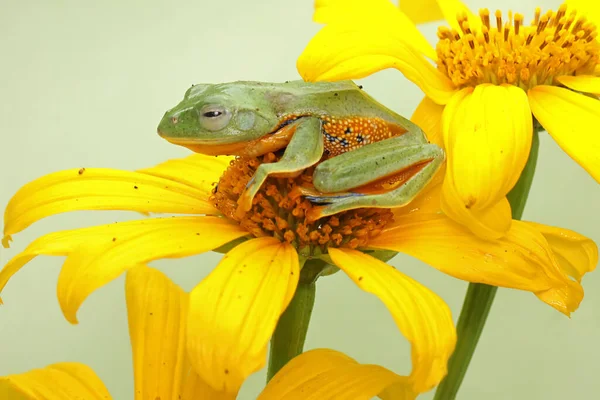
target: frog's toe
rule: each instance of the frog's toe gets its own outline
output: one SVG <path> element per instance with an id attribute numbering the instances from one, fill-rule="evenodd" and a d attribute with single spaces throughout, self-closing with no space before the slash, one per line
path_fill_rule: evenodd
<path id="1" fill-rule="evenodd" d="M 245 187 L 246 191 L 247 190 L 254 184 L 255 178 L 256 175 L 253 175 L 247 183 Z"/>
<path id="2" fill-rule="evenodd" d="M 245 213 L 246 213 L 252 208 L 253 196 L 252 196 L 250 191 L 246 190 L 245 190 L 239 198 L 237 202 L 238 206 L 236 212 L 236 216 L 239 217 L 243 217 Z"/>
<path id="3" fill-rule="evenodd" d="M 307 211 L 306 218 L 307 216 L 307 222 L 313 222 L 321 218 L 352 209 L 364 207 L 361 203 L 365 201 L 358 199 L 366 195 L 359 193 L 342 193 L 344 194 L 317 196 L 310 195 L 305 197 L 314 204 L 320 204 Z"/>
<path id="4" fill-rule="evenodd" d="M 345 199 L 364 196 L 364 194 L 360 193 L 341 193 L 343 194 L 325 195 L 307 195 L 306 198 L 313 203 L 318 204 L 331 204 Z"/>
<path id="5" fill-rule="evenodd" d="M 311 208 L 307 211 L 305 217 L 306 217 L 306 221 L 307 223 L 311 223 L 325 216 L 327 216 L 323 214 L 327 207 L 325 206 L 319 206 Z"/>

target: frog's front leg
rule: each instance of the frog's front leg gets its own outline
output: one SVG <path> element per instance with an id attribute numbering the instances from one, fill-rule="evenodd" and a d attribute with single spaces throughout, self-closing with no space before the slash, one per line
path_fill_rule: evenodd
<path id="1" fill-rule="evenodd" d="M 404 206 L 414 199 L 419 192 L 429 183 L 444 161 L 445 156 L 443 150 L 437 145 L 428 143 L 410 144 L 401 136 L 370 144 L 353 151 L 342 154 L 323 162 L 315 169 L 313 182 L 316 189 L 323 194 L 306 196 L 309 200 L 326 205 L 313 208 L 308 217 L 312 220 L 344 211 L 364 207 L 391 208 Z"/>
<path id="2" fill-rule="evenodd" d="M 286 177 L 292 177 L 297 176 L 305 169 L 317 163 L 321 158 L 324 150 L 323 137 L 321 131 L 321 120 L 315 117 L 304 117 L 293 123 L 289 128 L 295 130 L 291 139 L 284 152 L 283 156 L 278 162 L 259 165 L 254 175 L 248 183 L 244 191 L 238 200 L 238 206 L 237 213 L 240 217 L 252 207 L 252 200 L 259 190 L 265 181 L 269 176 Z"/>

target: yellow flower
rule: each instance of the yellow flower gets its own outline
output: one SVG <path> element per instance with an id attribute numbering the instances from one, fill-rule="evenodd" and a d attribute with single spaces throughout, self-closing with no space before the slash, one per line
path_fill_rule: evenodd
<path id="1" fill-rule="evenodd" d="M 401 1 L 401 7 L 418 22 L 435 19 L 443 15 L 451 28 L 439 27 L 437 49 L 432 48 L 406 15 L 388 0 L 316 0 L 314 20 L 327 24 L 310 42 L 296 64 L 300 73 L 306 81 L 353 79 L 361 78 L 386 68 L 397 68 L 427 94 L 417 111 L 442 120 L 442 135 L 429 137 L 447 151 L 447 169 L 443 187 L 442 208 L 446 214 L 484 238 L 498 238 L 507 233 L 511 223 L 511 211 L 506 195 L 516 183 L 526 163 L 532 143 L 533 115 L 565 151 L 598 181 L 600 181 L 600 136 L 589 130 L 600 124 L 600 44 L 597 39 L 597 27 L 600 23 L 600 9 L 595 1 L 569 0 L 555 12 L 549 11 L 542 15 L 538 7 L 531 25 L 523 25 L 523 15 L 517 13 L 504 20 L 498 10 L 492 17 L 487 9 L 481 10 L 478 19 L 458 0 Z M 436 69 L 428 59 L 438 64 Z"/>
<path id="2" fill-rule="evenodd" d="M 377 259 L 351 249 L 364 243 L 393 218 L 390 210 L 358 210 L 323 219 L 315 223 L 307 223 L 303 215 L 311 209 L 308 201 L 293 194 L 294 181 L 303 182 L 308 173 L 294 179 L 270 180 L 256 197 L 258 203 L 241 219 L 235 220 L 237 198 L 260 162 L 255 159 L 238 159 L 229 165 L 231 158 L 213 157 L 198 154 L 182 159 L 172 160 L 152 168 L 134 172 L 105 169 L 75 169 L 52 173 L 26 185 L 18 191 L 8 204 L 5 215 L 5 244 L 11 239 L 10 235 L 49 215 L 75 210 L 104 209 L 130 210 L 145 213 L 177 213 L 194 215 L 145 219 L 52 233 L 39 238 L 10 260 L 0 273 L 0 290 L 24 264 L 39 254 L 68 256 L 59 276 L 57 293 L 60 305 L 67 320 L 77 324 L 76 312 L 89 294 L 129 269 L 157 259 L 189 256 L 218 248 L 233 242 L 232 247 L 213 271 L 192 290 L 190 297 L 187 343 L 191 363 L 204 381 L 217 390 L 235 395 L 247 376 L 263 367 L 266 360 L 267 346 L 280 316 L 292 299 L 300 277 L 299 252 L 316 254 L 329 246 L 344 246 L 329 252 L 335 264 L 351 276 L 359 287 L 378 296 L 390 310 L 400 330 L 412 344 L 414 365 L 411 375 L 405 379 L 404 390 L 409 393 L 426 391 L 435 386 L 446 374 L 446 363 L 455 345 L 455 330 L 448 307 L 438 296 L 410 278 Z M 219 183 L 213 192 L 212 182 Z"/>
<path id="3" fill-rule="evenodd" d="M 132 268 L 127 274 L 126 287 L 130 338 L 133 353 L 135 394 L 135 400 L 220 400 L 235 399 L 235 394 L 216 391 L 199 377 L 190 365 L 190 360 L 185 348 L 186 328 L 187 321 L 186 314 L 190 297 L 159 271 L 143 266 Z M 391 393 L 407 379 L 377 365 L 364 365 L 341 353 L 327 349 L 315 349 L 307 352 L 293 359 L 273 378 L 259 396 L 258 400 L 269 400 L 342 399 L 347 398 L 368 400 L 380 393 L 384 396 Z M 0 399 L 38 400 L 109 400 L 111 396 L 102 382 L 90 368 L 80 363 L 63 362 L 24 373 L 0 377 Z"/>
<path id="4" fill-rule="evenodd" d="M 410 254 L 445 272 L 462 279 L 527 290 L 567 315 L 578 307 L 583 295 L 579 279 L 594 268 L 598 257 L 596 245 L 590 240 L 571 231 L 523 222 L 515 223 L 505 238 L 494 243 L 481 240 L 442 214 L 439 209 L 440 184 L 435 184 L 410 206 L 393 211 L 386 209 L 357 209 L 308 223 L 305 217 L 312 209 L 311 203 L 299 195 L 301 186 L 310 185 L 312 169 L 295 178 L 271 178 L 261 189 L 250 212 L 237 218 L 237 199 L 260 163 L 274 161 L 272 153 L 261 159 L 211 157 L 197 154 L 135 172 L 106 169 L 75 169 L 52 173 L 26 185 L 18 191 L 8 204 L 5 215 L 5 241 L 37 220 L 65 211 L 114 209 L 153 213 L 176 213 L 193 215 L 145 219 L 52 233 L 39 238 L 10 260 L 0 273 L 0 290 L 23 265 L 40 254 L 68 256 L 59 276 L 57 295 L 66 319 L 75 324 L 77 310 L 88 295 L 129 269 L 157 259 L 189 256 L 215 249 L 228 252 L 214 270 L 191 291 L 186 342 L 192 365 L 204 381 L 217 390 L 235 394 L 246 377 L 264 366 L 268 344 L 280 316 L 292 299 L 302 271 L 299 260 L 318 259 L 339 267 L 362 289 L 377 296 L 390 311 L 399 329 L 411 343 L 413 366 L 411 374 L 395 389 L 409 397 L 430 390 L 445 376 L 447 361 L 454 348 L 456 336 L 449 309 L 438 296 L 412 279 L 369 254 L 376 249 L 386 249 Z"/>

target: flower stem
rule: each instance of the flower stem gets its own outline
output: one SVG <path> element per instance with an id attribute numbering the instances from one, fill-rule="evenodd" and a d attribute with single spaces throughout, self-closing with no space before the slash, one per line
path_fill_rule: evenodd
<path id="1" fill-rule="evenodd" d="M 514 187 L 507 195 L 508 200 L 511 205 L 513 219 L 520 220 L 522 216 L 534 176 L 538 156 L 539 144 L 539 136 L 537 131 L 534 131 L 532 141 L 532 145 L 527 163 L 519 179 Z"/>
<path id="2" fill-rule="evenodd" d="M 302 353 L 306 336 L 315 299 L 316 285 L 314 278 L 307 282 L 301 279 L 298 285 L 294 296 L 289 305 L 281 317 L 271 340 L 269 362 L 267 376 L 267 382 L 289 361 L 296 356 Z"/>
<path id="3" fill-rule="evenodd" d="M 498 287 L 477 283 L 470 283 L 465 298 L 457 326 L 457 332 L 458 338 L 456 348 L 448 363 L 448 374 L 438 387 L 435 394 L 434 400 L 454 400 L 464 377 L 483 329 Z M 509 193 L 507 197 L 511 205 L 513 219 L 520 219 L 522 215 L 533 179 L 538 156 L 539 140 L 537 130 L 534 130 L 531 149 L 527 163 L 517 183 Z"/>

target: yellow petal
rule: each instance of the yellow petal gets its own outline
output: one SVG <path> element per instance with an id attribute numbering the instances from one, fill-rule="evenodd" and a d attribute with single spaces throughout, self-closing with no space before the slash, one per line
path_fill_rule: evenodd
<path id="1" fill-rule="evenodd" d="M 510 213 L 504 198 L 516 183 L 528 159 L 532 138 L 532 119 L 527 97 L 524 91 L 516 86 L 483 84 L 477 86 L 470 95 L 466 90 L 458 96 L 445 108 L 443 116 L 444 133 L 447 155 L 447 171 L 443 189 L 444 202 L 443 209 L 450 217 L 467 226 L 475 233 L 492 239 L 501 236 L 510 226 Z M 482 222 L 477 216 L 484 218 Z"/>
<path id="2" fill-rule="evenodd" d="M 381 31 L 381 25 L 361 23 L 360 25 L 344 24 L 334 24 L 324 27 L 309 43 L 297 62 L 297 69 L 305 81 L 335 81 L 347 79 L 359 79 L 367 76 L 375 72 L 389 68 L 395 68 L 399 70 L 409 79 L 416 84 L 430 97 L 437 103 L 444 104 L 449 100 L 454 91 L 451 81 L 426 60 L 423 56 L 409 46 L 406 42 Z"/>
<path id="3" fill-rule="evenodd" d="M 383 230 L 382 234 L 369 242 L 370 247 L 392 250 L 409 254 L 450 275 L 463 280 L 492 285 L 530 291 L 553 307 L 567 315 L 577 308 L 583 296 L 583 290 L 580 284 L 571 280 L 562 270 L 548 243 L 539 231 L 530 225 L 521 221 L 514 220 L 506 236 L 494 241 L 488 241 L 479 238 L 444 216 L 421 215 L 414 213 L 407 215 L 392 228 Z"/>
<path id="4" fill-rule="evenodd" d="M 208 198 L 213 188 L 215 183 L 218 182 L 221 176 L 230 163 L 233 158 L 226 156 L 209 156 L 202 154 L 194 154 L 184 158 L 169 160 L 154 167 L 138 170 L 138 172 L 155 176 L 171 180 L 188 185 L 204 193 Z"/>
<path id="5" fill-rule="evenodd" d="M 428 185 L 411 203 L 404 207 L 392 209 L 394 216 L 394 221 L 387 225 L 388 229 L 404 222 L 403 217 L 410 214 L 416 214 L 424 216 L 428 214 L 432 214 L 436 215 L 441 213 L 441 206 L 440 202 L 441 194 L 441 184 L 433 186 Z"/>
<path id="6" fill-rule="evenodd" d="M 363 290 L 377 296 L 386 306 L 392 315 L 398 327 L 411 344 L 413 369 L 409 378 L 416 393 L 420 393 L 428 391 L 437 385 L 447 373 L 447 362 L 454 349 L 456 338 L 456 333 L 449 308 L 441 298 L 425 287 L 387 264 L 368 255 L 355 250 L 330 248 L 329 253 L 334 263 L 341 269 Z"/>
<path id="7" fill-rule="evenodd" d="M 268 384 L 257 400 L 333 400 L 340 399 L 369 400 L 380 393 L 391 385 L 397 385 L 402 387 L 407 397 L 396 397 L 396 400 L 412 399 L 416 397 L 410 390 L 410 385 L 407 378 L 398 375 L 378 365 L 360 364 L 351 358 L 334 350 L 324 349 L 315 349 L 304 353 L 294 358 L 279 371 Z"/>
<path id="8" fill-rule="evenodd" d="M 200 378 L 198 374 L 191 368 L 188 368 L 188 373 L 184 380 L 182 391 L 180 397 L 175 399 L 180 400 L 235 400 L 237 394 L 217 391 Z"/>
<path id="9" fill-rule="evenodd" d="M 299 72 L 305 81 L 334 81 L 348 79 L 359 79 L 367 76 L 375 72 L 389 68 L 396 68 L 417 85 L 436 102 L 443 104 L 448 101 L 454 90 L 450 81 L 417 53 L 405 44 L 390 38 L 375 34 L 375 26 L 367 27 L 368 31 L 359 31 L 350 26 L 335 26 L 326 26 L 309 42 L 308 46 L 298 59 L 297 66 Z"/>
<path id="10" fill-rule="evenodd" d="M 128 269 L 155 259 L 184 257 L 211 250 L 247 234 L 237 225 L 219 217 L 178 217 L 176 218 L 162 218 L 123 222 L 87 228 L 52 233 L 39 238 L 8 262 L 0 273 L 0 290 L 4 287 L 8 280 L 25 264 L 38 255 L 64 255 L 68 256 L 59 276 L 57 291 L 60 305 L 67 320 L 77 324 L 76 312 L 81 304 L 93 291 L 114 279 Z"/>
<path id="11" fill-rule="evenodd" d="M 356 25 L 365 24 L 379 25 L 378 30 L 405 42 L 430 59 L 436 60 L 437 56 L 435 50 L 413 23 L 410 18 L 388 0 L 316 0 L 313 18 L 316 22 L 325 24 Z"/>
<path id="12" fill-rule="evenodd" d="M 24 373 L 0 377 L 0 398 L 8 400 L 105 400 L 112 399 L 105 386 L 92 369 L 82 364 L 65 362 L 50 365 L 41 369 L 35 369 Z"/>
<path id="13" fill-rule="evenodd" d="M 479 210 L 466 208 L 463 201 L 457 193 L 454 179 L 447 173 L 442 188 L 441 208 L 447 216 L 467 227 L 474 234 L 485 239 L 494 240 L 504 235 L 510 228 L 512 221 L 511 207 L 506 197 L 502 198 L 496 203 L 486 208 Z"/>
<path id="14" fill-rule="evenodd" d="M 55 214 L 79 210 L 123 210 L 160 213 L 215 214 L 219 212 L 209 203 L 207 192 L 176 181 L 143 173 L 99 168 L 83 168 L 56 172 L 42 177 L 23 186 L 10 200 L 5 211 L 5 220 L 3 244 L 8 247 L 9 235 L 19 232 L 38 220 Z M 181 174 L 190 173 L 182 169 Z"/>
<path id="15" fill-rule="evenodd" d="M 577 11 L 578 14 L 586 17 L 588 21 L 592 22 L 596 27 L 600 26 L 600 4 L 593 0 L 566 0 L 565 2 L 568 7 L 568 13 L 572 11 Z"/>
<path id="16" fill-rule="evenodd" d="M 250 240 L 239 245 L 229 252 L 210 275 L 192 290 L 188 326 L 188 352 L 193 365 L 200 376 L 215 389 L 235 394 L 247 376 L 263 367 L 265 363 L 267 344 L 275 328 L 278 319 L 289 303 L 296 289 L 299 273 L 298 255 L 290 245 L 269 237 Z"/>
<path id="17" fill-rule="evenodd" d="M 528 158 L 532 139 L 532 119 L 527 97 L 524 91 L 514 86 L 483 84 L 476 87 L 471 95 L 467 95 L 454 111 L 450 106 L 445 109 L 443 118 L 449 120 L 446 144 L 448 156 L 448 172 L 459 184 L 455 187 L 467 208 L 483 209 L 490 206 L 506 195 L 518 180 Z"/>
<path id="18" fill-rule="evenodd" d="M 442 117 L 444 106 L 439 105 L 427 97 L 424 97 L 411 117 L 411 121 L 420 127 L 425 133 L 430 142 L 444 148 L 442 121 Z M 443 182 L 446 172 L 446 163 L 443 163 L 443 165 L 432 180 L 428 185 L 429 188 L 436 187 Z M 393 211 L 399 211 L 403 208 L 397 208 Z M 424 193 L 421 191 L 420 196 Z"/>
<path id="19" fill-rule="evenodd" d="M 571 89 L 582 92 L 587 93 L 600 94 L 600 77 L 596 76 L 588 75 L 580 75 L 578 76 L 560 76 L 556 78 L 559 82 Z"/>
<path id="20" fill-rule="evenodd" d="M 444 16 L 444 18 L 450 25 L 454 29 L 460 34 L 464 34 L 458 23 L 457 17 L 461 17 L 466 16 L 468 20 L 471 31 L 481 31 L 482 23 L 481 19 L 470 11 L 467 6 L 463 4 L 460 0 L 438 0 L 437 2 Z"/>
<path id="21" fill-rule="evenodd" d="M 435 103 L 434 101 L 427 97 L 424 97 L 417 107 L 411 118 L 411 121 L 420 127 L 425 133 L 430 142 L 438 145 L 443 148 L 444 144 L 442 133 L 442 115 L 444 107 Z"/>
<path id="22" fill-rule="evenodd" d="M 565 152 L 587 171 L 596 181 L 600 183 L 600 137 L 594 129 L 600 125 L 600 101 L 564 88 L 542 85 L 530 89 L 528 93 L 532 112 L 536 118 Z"/>
<path id="23" fill-rule="evenodd" d="M 186 371 L 186 361 L 185 342 L 188 295 L 159 271 L 145 266 L 141 266 L 128 271 L 126 281 L 126 291 L 129 327 L 129 331 L 133 355 L 135 394 L 135 400 L 156 399 L 177 399 L 181 391 L 182 380 Z"/>
<path id="24" fill-rule="evenodd" d="M 382 400 L 414 400 L 419 395 L 413 392 L 411 388 L 409 390 L 405 382 L 399 382 L 390 386 L 380 393 L 378 397 Z"/>
<path id="25" fill-rule="evenodd" d="M 592 240 L 576 232 L 566 229 L 541 224 L 533 222 L 525 222 L 540 232 L 545 238 L 556 256 L 563 271 L 579 282 L 586 273 L 594 270 L 598 262 L 598 247 Z"/>
<path id="26" fill-rule="evenodd" d="M 470 87 L 466 87 L 456 92 L 445 106 L 445 107 L 442 113 L 442 135 L 445 148 L 450 139 L 450 134 L 456 123 L 455 119 L 465 119 L 467 116 L 465 107 L 463 105 L 473 93 L 474 88 Z"/>
<path id="27" fill-rule="evenodd" d="M 442 20 L 444 16 L 438 4 L 438 0 L 423 0 L 419 1 L 409 0 L 400 0 L 399 3 L 400 10 L 412 20 L 416 24 Z"/>
<path id="28" fill-rule="evenodd" d="M 444 182 L 441 186 L 441 208 L 447 216 L 456 221 L 458 221 L 476 235 L 483 238 L 490 239 L 495 239 L 504 235 L 510 228 L 512 221 L 511 207 L 506 197 L 501 198 L 498 202 L 486 208 L 480 210 L 466 207 L 462 199 L 456 189 L 456 185 L 452 175 L 446 173 Z"/>
<path id="29" fill-rule="evenodd" d="M 216 391 L 199 377 L 189 362 L 185 345 L 187 330 L 187 315 L 189 296 L 159 271 L 142 266 L 129 270 L 126 281 L 128 306 L 129 328 L 133 352 L 135 391 L 136 399 L 211 400 L 234 400 L 236 396 L 229 393 Z"/>

